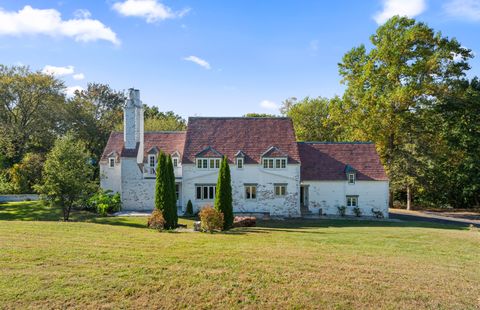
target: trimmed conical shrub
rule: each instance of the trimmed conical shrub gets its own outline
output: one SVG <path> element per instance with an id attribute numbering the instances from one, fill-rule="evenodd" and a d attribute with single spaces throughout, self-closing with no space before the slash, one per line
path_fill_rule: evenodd
<path id="1" fill-rule="evenodd" d="M 176 203 L 175 184 L 175 180 L 172 161 L 170 156 L 166 156 L 163 152 L 160 152 L 157 165 L 155 195 L 155 208 L 161 211 L 165 222 L 165 229 L 172 229 L 177 227 L 178 220 Z"/>
<path id="2" fill-rule="evenodd" d="M 170 154 L 167 158 L 166 173 L 167 188 L 168 204 L 168 218 L 165 219 L 167 223 L 166 226 L 169 228 L 176 228 L 178 225 L 178 218 L 176 202 L 177 201 L 176 196 L 176 191 L 175 178 L 173 164 Z"/>
<path id="3" fill-rule="evenodd" d="M 216 188 L 215 205 L 215 209 L 223 213 L 224 217 L 224 230 L 228 230 L 232 227 L 234 218 L 233 216 L 232 193 L 231 180 L 230 171 L 227 158 L 223 157 L 220 169 Z"/>

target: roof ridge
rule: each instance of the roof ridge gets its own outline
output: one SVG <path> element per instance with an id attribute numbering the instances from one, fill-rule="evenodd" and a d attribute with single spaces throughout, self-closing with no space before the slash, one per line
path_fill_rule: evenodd
<path id="1" fill-rule="evenodd" d="M 187 118 L 190 119 L 258 119 L 281 119 L 279 120 L 288 119 L 292 119 L 289 117 L 282 116 L 266 117 L 244 117 L 238 116 L 234 117 L 220 116 L 191 116 Z"/>
<path id="2" fill-rule="evenodd" d="M 320 141 L 297 141 L 297 143 L 310 144 L 374 144 L 374 142 L 370 141 L 348 141 L 338 142 Z"/>

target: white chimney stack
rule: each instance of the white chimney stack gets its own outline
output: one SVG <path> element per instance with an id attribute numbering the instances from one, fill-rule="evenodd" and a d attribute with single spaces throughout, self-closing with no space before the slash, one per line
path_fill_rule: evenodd
<path id="1" fill-rule="evenodd" d="M 143 160 L 144 120 L 143 104 L 140 99 L 140 90 L 131 88 L 128 91 L 128 97 L 124 109 L 124 145 L 125 149 L 135 149 L 138 142 L 140 144 L 139 153 L 141 153 L 142 159 Z"/>

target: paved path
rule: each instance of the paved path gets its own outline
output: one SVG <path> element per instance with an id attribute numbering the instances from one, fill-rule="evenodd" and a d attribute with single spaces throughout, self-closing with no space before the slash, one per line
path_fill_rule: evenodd
<path id="1" fill-rule="evenodd" d="M 448 224 L 452 224 L 456 225 L 465 226 L 473 225 L 480 228 L 480 220 L 474 220 L 457 218 L 442 216 L 441 213 L 426 212 L 418 211 L 409 211 L 401 209 L 389 209 L 389 217 L 392 219 L 398 219 L 408 221 L 425 221 L 435 223 Z"/>

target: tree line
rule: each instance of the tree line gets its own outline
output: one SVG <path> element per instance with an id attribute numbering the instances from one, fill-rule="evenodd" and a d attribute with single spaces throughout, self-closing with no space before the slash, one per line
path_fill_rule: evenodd
<path id="1" fill-rule="evenodd" d="M 425 206 L 466 208 L 480 205 L 480 82 L 478 78 L 466 79 L 466 73 L 470 68 L 468 62 L 473 56 L 472 51 L 464 47 L 455 39 L 445 37 L 423 23 L 408 18 L 394 17 L 378 28 L 370 38 L 371 47 L 367 49 L 365 45 L 355 47 L 345 54 L 338 66 L 342 81 L 346 88 L 344 94 L 330 99 L 321 97 L 298 100 L 292 97 L 284 101 L 281 112 L 292 118 L 298 140 L 309 141 L 371 141 L 375 143 L 390 180 L 392 205 L 394 200 L 404 202 L 408 209 L 413 203 Z"/>
<path id="2" fill-rule="evenodd" d="M 53 147 L 56 139 L 69 133 L 72 138 L 83 142 L 93 167 L 98 167 L 98 162 L 112 130 L 123 130 L 123 107 L 125 99 L 124 91 L 113 90 L 109 85 L 90 82 L 85 90 L 76 91 L 71 98 L 65 95 L 66 85 L 61 79 L 38 71 L 32 71 L 29 67 L 0 65 L 0 193 L 27 193 L 33 191 L 33 186 L 39 183 L 46 155 Z M 162 112 L 155 107 L 145 105 L 145 130 L 186 130 L 186 121 L 171 111 Z M 94 169 L 93 180 L 98 180 L 98 169 Z"/>

